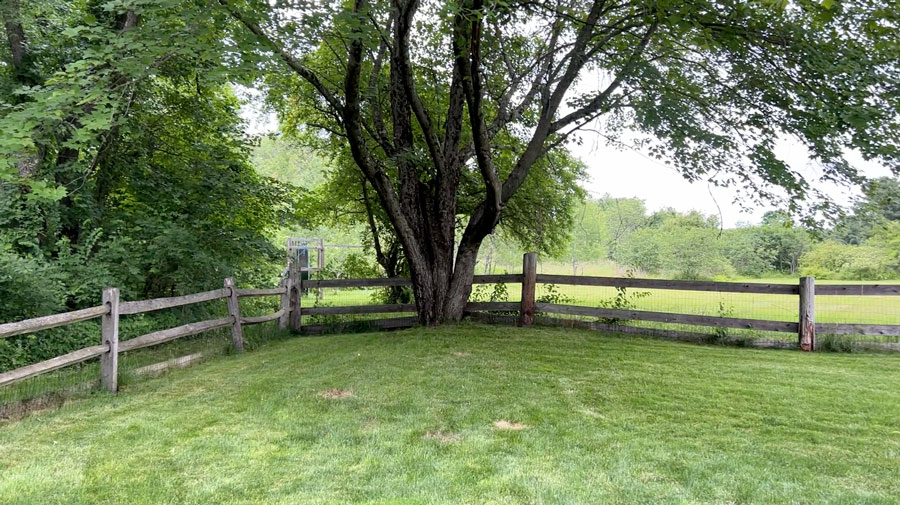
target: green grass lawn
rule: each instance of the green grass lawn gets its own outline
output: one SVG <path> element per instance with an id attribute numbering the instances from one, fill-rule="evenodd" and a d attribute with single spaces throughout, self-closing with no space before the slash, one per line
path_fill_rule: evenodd
<path id="1" fill-rule="evenodd" d="M 877 504 L 900 503 L 900 356 L 871 354 L 844 355 L 724 348 L 609 336 L 583 331 L 467 325 L 387 333 L 296 338 L 274 342 L 254 352 L 224 357 L 153 379 L 133 382 L 116 396 L 98 394 L 0 426 L 0 504 L 130 504 L 468 503 Z M 496 421 L 522 424 L 518 430 L 496 428 Z"/>

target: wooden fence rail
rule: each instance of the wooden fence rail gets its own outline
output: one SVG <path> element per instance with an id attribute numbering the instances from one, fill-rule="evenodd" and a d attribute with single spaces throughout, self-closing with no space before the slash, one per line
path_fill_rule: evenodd
<path id="1" fill-rule="evenodd" d="M 188 295 L 139 301 L 130 301 L 121 302 L 120 307 L 120 314 L 127 315 L 143 313 L 182 306 L 189 305 L 226 298 L 230 294 L 225 288 Z"/>
<path id="2" fill-rule="evenodd" d="M 0 374 L 0 386 L 8 385 L 28 378 L 82 362 L 100 356 L 109 351 L 108 345 L 96 345 L 75 351 L 41 362 L 16 369 Z"/>
<path id="3" fill-rule="evenodd" d="M 701 315 L 685 314 L 589 307 L 546 303 L 537 303 L 537 311 L 543 313 L 573 315 L 620 320 L 631 320 L 655 322 L 742 329 L 752 329 L 766 331 L 798 333 L 798 322 L 786 322 Z"/>
<path id="4" fill-rule="evenodd" d="M 105 389 L 114 393 L 118 388 L 118 357 L 119 353 L 157 345 L 180 338 L 227 327 L 232 327 L 232 347 L 237 351 L 243 350 L 242 326 L 256 324 L 283 319 L 290 310 L 288 304 L 288 284 L 273 288 L 251 289 L 235 289 L 233 279 L 225 279 L 225 287 L 204 292 L 180 296 L 137 301 L 120 301 L 117 288 L 105 288 L 103 294 L 103 305 L 60 314 L 46 316 L 0 325 L 0 338 L 9 337 L 72 324 L 101 317 L 101 343 L 34 364 L 0 373 L 0 387 L 12 384 L 22 380 L 100 357 L 100 384 Z M 119 318 L 123 315 L 137 314 L 212 301 L 221 299 L 228 300 L 229 316 L 221 318 L 191 323 L 142 335 L 125 341 L 119 341 Z M 248 317 L 240 316 L 238 301 L 240 297 L 280 296 L 281 300 L 280 310 L 268 315 Z"/>
<path id="5" fill-rule="evenodd" d="M 601 277 L 537 274 L 537 283 L 543 283 L 569 285 L 616 287 L 635 288 L 696 291 L 747 293 L 776 294 L 795 295 L 799 294 L 799 286 L 790 284 L 737 283 L 731 282 L 698 281 L 631 278 Z"/>
<path id="6" fill-rule="evenodd" d="M 900 295 L 900 285 L 870 284 L 816 285 L 813 278 L 805 277 L 795 284 L 665 280 L 661 279 L 605 277 L 536 274 L 537 256 L 534 252 L 523 256 L 523 273 L 475 276 L 472 284 L 497 283 L 522 283 L 521 302 L 469 302 L 466 307 L 466 313 L 519 313 L 515 323 L 525 326 L 533 323 L 535 314 L 568 315 L 606 320 L 625 321 L 629 320 L 721 328 L 749 329 L 770 332 L 792 333 L 798 335 L 795 345 L 804 350 L 815 350 L 815 332 L 839 335 L 861 335 L 900 336 L 900 325 L 815 323 L 814 302 L 816 296 L 854 295 L 879 296 Z M 635 310 L 629 310 L 536 302 L 535 284 L 548 284 L 712 292 L 798 296 L 797 320 L 793 321 L 781 321 Z M 372 305 L 304 308 L 296 315 L 378 314 L 400 312 L 413 312 L 416 308 L 411 304 L 398 305 Z M 304 281 L 303 288 L 355 288 L 411 285 L 410 279 L 341 279 Z M 297 326 L 307 333 L 327 330 L 327 324 L 301 325 L 299 320 Z M 397 320 L 406 319 L 411 326 L 415 320 L 394 317 L 391 327 L 397 327 Z M 633 334 L 643 328 L 628 328 Z M 336 323 L 336 327 L 349 323 Z"/>
<path id="7" fill-rule="evenodd" d="M 109 309 L 106 305 L 103 305 L 70 312 L 46 316 L 10 323 L 0 325 L 0 338 L 24 334 L 71 324 L 96 318 L 107 313 Z"/>
<path id="8" fill-rule="evenodd" d="M 470 314 L 493 313 L 505 321 L 527 326 L 532 325 L 536 314 L 557 314 L 593 318 L 601 323 L 583 321 L 587 326 L 609 327 L 604 321 L 630 320 L 793 333 L 798 335 L 797 345 L 804 350 L 815 350 L 815 334 L 900 336 L 900 325 L 815 323 L 815 296 L 900 296 L 900 285 L 871 284 L 815 285 L 814 279 L 803 277 L 798 284 L 776 284 L 694 281 L 537 274 L 537 253 L 529 253 L 524 256 L 522 274 L 474 275 L 473 284 L 521 283 L 521 298 L 519 302 L 468 302 L 465 311 Z M 334 324 L 302 324 L 303 315 L 390 314 L 415 313 L 415 304 L 391 304 L 329 307 L 302 307 L 302 292 L 307 289 L 394 287 L 412 285 L 408 278 L 302 280 L 297 263 L 292 263 L 279 287 L 237 289 L 232 279 L 226 279 L 223 288 L 187 295 L 138 301 L 120 301 L 116 288 L 105 288 L 100 306 L 0 325 L 0 338 L 25 334 L 102 317 L 100 344 L 0 374 L 0 386 L 8 385 L 28 378 L 99 357 L 101 362 L 101 384 L 107 391 L 116 391 L 118 386 L 118 354 L 217 329 L 231 327 L 232 347 L 237 351 L 243 350 L 243 326 L 278 320 L 282 329 L 289 327 L 295 332 L 316 333 L 335 328 L 348 328 L 360 322 L 345 322 Z M 550 284 L 628 288 L 763 294 L 798 296 L 797 321 L 777 321 L 594 307 L 536 302 L 536 287 L 538 283 Z M 221 318 L 191 323 L 143 335 L 119 342 L 119 317 L 223 299 L 227 301 L 229 316 Z M 239 298 L 280 296 L 280 309 L 272 314 L 247 317 L 240 314 Z M 400 328 L 416 324 L 416 316 L 405 316 L 365 320 L 365 327 Z M 643 328 L 627 327 L 630 333 L 640 332 Z"/>

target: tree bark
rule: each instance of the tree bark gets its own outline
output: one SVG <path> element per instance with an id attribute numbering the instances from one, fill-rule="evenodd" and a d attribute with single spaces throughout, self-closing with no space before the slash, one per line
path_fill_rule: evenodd
<path id="1" fill-rule="evenodd" d="M 23 26 L 21 22 L 21 6 L 19 0 L 0 0 L 0 16 L 2 16 L 11 58 L 9 62 L 13 69 L 17 82 L 24 84 L 28 84 L 27 79 L 26 67 L 27 45 Z"/>
<path id="2" fill-rule="evenodd" d="M 0 0 L 0 13 L 6 34 L 10 57 L 9 63 L 13 70 L 13 76 L 16 83 L 23 86 L 31 86 L 38 84 L 30 68 L 28 54 L 26 35 L 21 20 L 21 6 L 19 0 Z M 19 177 L 23 179 L 33 178 L 37 173 L 45 151 L 40 147 L 33 152 L 22 153 L 16 164 Z M 17 96 L 12 99 L 17 103 L 21 102 L 24 98 Z"/>

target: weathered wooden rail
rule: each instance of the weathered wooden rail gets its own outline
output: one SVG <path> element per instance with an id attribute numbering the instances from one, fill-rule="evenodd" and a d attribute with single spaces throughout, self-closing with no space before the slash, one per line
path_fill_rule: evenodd
<path id="1" fill-rule="evenodd" d="M 48 360 L 5 372 L 0 374 L 0 387 L 99 357 L 100 361 L 100 384 L 109 391 L 116 391 L 118 387 L 118 357 L 120 353 L 157 345 L 188 336 L 223 328 L 231 328 L 231 345 L 237 351 L 243 350 L 243 326 L 278 320 L 283 329 L 288 323 L 290 291 L 293 287 L 287 279 L 280 287 L 257 289 L 237 289 L 232 278 L 226 278 L 223 288 L 188 295 L 137 301 L 120 301 L 118 288 L 106 288 L 103 293 L 103 304 L 99 306 L 0 325 L 0 338 L 4 338 L 72 324 L 101 317 L 101 344 L 77 350 Z M 119 320 L 120 316 L 145 313 L 223 299 L 227 301 L 228 317 L 190 323 L 142 335 L 128 340 L 119 341 Z M 281 308 L 277 312 L 261 316 L 245 317 L 240 315 L 239 298 L 259 296 L 281 296 Z"/>
<path id="2" fill-rule="evenodd" d="M 465 311 L 474 315 L 485 313 L 505 314 L 493 319 L 527 326 L 534 323 L 535 315 L 563 315 L 596 319 L 592 321 L 580 320 L 578 326 L 634 333 L 649 333 L 685 337 L 692 334 L 685 331 L 606 324 L 602 320 L 638 321 L 718 328 L 747 329 L 796 334 L 797 342 L 763 343 L 767 347 L 795 346 L 808 351 L 816 348 L 815 334 L 900 336 L 900 325 L 816 323 L 814 315 L 815 296 L 885 296 L 900 295 L 900 285 L 872 284 L 816 285 L 812 277 L 803 277 L 798 284 L 666 280 L 659 279 L 536 274 L 537 255 L 529 252 L 523 257 L 523 274 L 483 275 L 474 277 L 473 283 L 522 283 L 521 302 L 469 302 Z M 783 321 L 637 310 L 629 310 L 536 302 L 536 284 L 546 284 L 707 292 L 788 295 L 798 296 L 797 320 Z M 300 315 L 377 314 L 415 312 L 415 306 L 410 304 L 302 308 Z M 304 281 L 304 288 L 356 288 L 412 285 L 409 279 L 344 279 L 332 280 Z M 391 328 L 415 324 L 415 317 L 392 318 L 383 326 Z M 302 325 L 301 330 L 308 333 L 326 331 L 328 324 Z M 381 327 L 379 320 L 365 321 L 371 327 Z M 541 319 L 562 322 L 566 320 L 552 317 Z"/>
<path id="3" fill-rule="evenodd" d="M 788 322 L 713 316 L 703 315 L 668 313 L 661 312 L 599 308 L 559 304 L 543 303 L 537 303 L 537 311 L 541 313 L 583 316 L 621 320 L 634 320 L 654 322 L 741 329 L 753 329 L 765 331 L 797 333 L 800 325 L 796 322 Z"/>
<path id="4" fill-rule="evenodd" d="M 900 285 L 866 284 L 816 286 L 813 278 L 803 277 L 798 284 L 775 284 L 672 280 L 537 274 L 537 253 L 527 253 L 523 259 L 523 274 L 475 275 L 472 284 L 521 283 L 521 298 L 519 302 L 468 302 L 466 312 L 472 314 L 500 314 L 496 319 L 524 326 L 533 324 L 536 314 L 550 315 L 549 320 L 563 322 L 552 315 L 564 315 L 595 319 L 569 321 L 576 326 L 633 333 L 643 332 L 679 336 L 688 332 L 606 324 L 603 320 L 636 321 L 793 333 L 797 335 L 797 346 L 808 351 L 816 348 L 816 334 L 900 336 L 900 325 L 815 323 L 815 296 L 900 296 Z M 237 351 L 243 350 L 243 326 L 278 320 L 280 327 L 303 333 L 317 333 L 358 323 L 368 328 L 400 328 L 416 325 L 416 316 L 395 316 L 350 323 L 302 325 L 303 316 L 366 314 L 415 314 L 415 304 L 390 304 L 350 306 L 302 307 L 302 292 L 306 289 L 394 287 L 411 285 L 411 280 L 403 278 L 301 280 L 299 266 L 292 262 L 281 285 L 273 288 L 237 289 L 232 278 L 225 279 L 223 288 L 188 295 L 137 301 L 120 301 L 117 288 L 105 288 L 100 306 L 0 325 L 0 339 L 98 318 L 102 318 L 100 344 L 0 374 L 0 387 L 32 377 L 99 357 L 102 388 L 116 392 L 118 385 L 118 354 L 221 328 L 231 328 L 231 345 Z M 550 284 L 691 291 L 792 295 L 798 297 L 797 321 L 779 321 L 595 307 L 536 302 L 536 284 Z M 190 323 L 150 333 L 119 342 L 119 325 L 120 316 L 144 313 L 217 300 L 226 300 L 228 317 Z M 280 296 L 280 309 L 272 314 L 248 317 L 241 316 L 239 298 Z M 198 356 L 192 355 L 191 359 L 169 361 L 176 363 L 195 361 Z M 167 365 L 162 363 L 145 367 L 154 370 Z"/>

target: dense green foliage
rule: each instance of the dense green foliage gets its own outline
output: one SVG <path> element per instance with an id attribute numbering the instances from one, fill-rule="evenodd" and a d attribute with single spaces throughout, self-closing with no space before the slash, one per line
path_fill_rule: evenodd
<path id="1" fill-rule="evenodd" d="M 10 321 L 99 304 L 102 286 L 119 286 L 123 298 L 131 300 L 196 292 L 220 286 L 224 276 L 235 276 L 241 284 L 266 285 L 274 283 L 283 257 L 270 238 L 283 224 L 292 221 L 296 189 L 256 174 L 250 162 L 251 146 L 238 113 L 240 104 L 231 89 L 212 74 L 210 54 L 199 47 L 195 52 L 175 52 L 161 40 L 181 41 L 190 35 L 207 44 L 211 35 L 200 27 L 185 27 L 177 15 L 179 2 L 147 4 L 139 17 L 129 18 L 120 2 L 92 2 L 59 4 L 4 2 L 3 20 L 20 26 L 27 38 L 25 57 L 18 61 L 6 46 L 0 71 L 0 122 L 2 126 L 0 174 L 0 321 Z M 0 340 L 0 367 L 7 368 L 97 342 L 96 332 L 54 330 L 40 339 L 25 337 Z"/>
<path id="2" fill-rule="evenodd" d="M 7 169 L 0 181 L 0 265 L 1 321 L 97 303 L 101 285 L 117 285 L 125 298 L 143 298 L 195 291 L 236 273 L 247 283 L 271 278 L 272 268 L 265 260 L 276 253 L 268 238 L 291 216 L 292 188 L 258 176 L 250 164 L 250 145 L 238 114 L 239 101 L 213 74 L 213 48 L 173 53 L 162 38 L 211 37 L 210 27 L 185 27 L 179 3 L 153 2 L 136 13 L 120 2 L 90 2 L 61 6 L 12 2 L 4 12 L 4 20 L 21 25 L 27 38 L 25 59 L 6 54 L 8 64 L 0 68 L 0 119 L 4 128 L 4 152 L 16 154 L 3 157 Z"/>
<path id="3" fill-rule="evenodd" d="M 286 340 L 243 355 L 224 358 L 128 386 L 118 396 L 98 395 L 55 411 L 0 426 L 0 502 L 22 505 L 67 504 L 280 504 L 465 503 L 756 504 L 779 505 L 810 503 L 889 505 L 900 495 L 897 419 L 900 414 L 900 375 L 897 356 L 817 354 L 713 347 L 609 336 L 578 330 L 546 330 L 474 325 L 359 335 L 334 335 Z M 524 425 L 519 431 L 494 427 L 501 420 Z"/>

